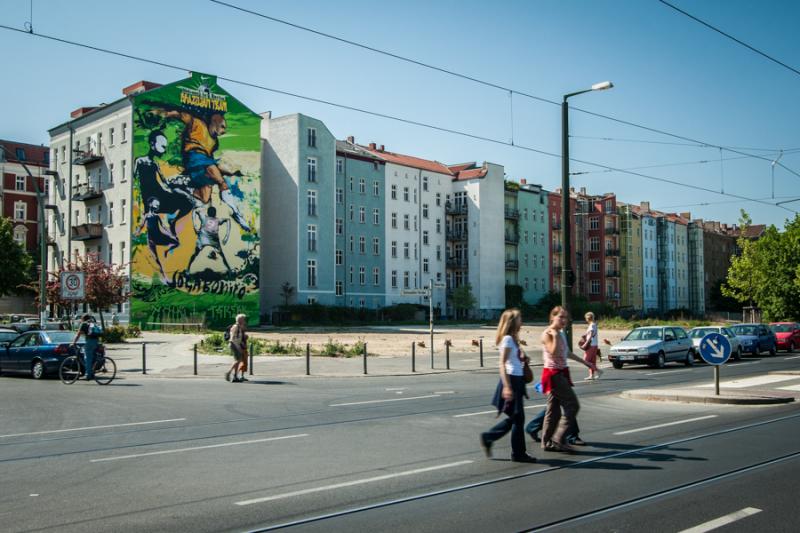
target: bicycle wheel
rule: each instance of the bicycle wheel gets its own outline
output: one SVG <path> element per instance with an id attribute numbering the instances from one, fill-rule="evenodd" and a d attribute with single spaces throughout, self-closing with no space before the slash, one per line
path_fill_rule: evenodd
<path id="1" fill-rule="evenodd" d="M 96 359 L 94 365 L 94 378 L 97 383 L 101 385 L 108 385 L 115 378 L 116 372 L 116 365 L 114 360 L 106 356 L 101 358 Z"/>
<path id="2" fill-rule="evenodd" d="M 81 367 L 79 357 L 74 355 L 68 357 L 63 360 L 59 368 L 59 377 L 64 384 L 72 384 L 79 379 L 81 372 Z"/>

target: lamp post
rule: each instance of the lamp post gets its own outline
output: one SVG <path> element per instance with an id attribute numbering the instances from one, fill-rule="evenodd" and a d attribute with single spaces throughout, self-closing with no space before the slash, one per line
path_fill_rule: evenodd
<path id="1" fill-rule="evenodd" d="M 569 202 L 570 198 L 569 159 L 569 125 L 568 114 L 569 110 L 568 101 L 570 97 L 593 91 L 605 90 L 613 87 L 612 82 L 606 81 L 592 85 L 590 89 L 564 94 L 562 102 L 562 204 L 561 222 L 563 238 L 563 255 L 561 281 L 561 289 L 562 307 L 569 312 L 569 301 L 574 280 L 571 261 L 570 222 Z M 568 324 L 565 331 L 569 348 L 572 349 L 572 326 Z"/>

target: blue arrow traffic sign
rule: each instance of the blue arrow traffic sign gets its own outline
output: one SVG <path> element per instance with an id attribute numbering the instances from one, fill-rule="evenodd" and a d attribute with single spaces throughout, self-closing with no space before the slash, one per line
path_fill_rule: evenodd
<path id="1" fill-rule="evenodd" d="M 712 365 L 722 365 L 729 359 L 732 350 L 731 345 L 727 338 L 721 334 L 717 333 L 709 333 L 702 338 L 699 346 L 700 350 L 700 354 L 703 360 Z"/>

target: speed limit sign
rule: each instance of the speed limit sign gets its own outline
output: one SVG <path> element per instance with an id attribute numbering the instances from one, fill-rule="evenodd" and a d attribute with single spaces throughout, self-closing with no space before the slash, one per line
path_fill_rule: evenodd
<path id="1" fill-rule="evenodd" d="M 64 299 L 83 299 L 85 296 L 85 276 L 84 272 L 62 272 L 60 275 L 61 297 Z"/>

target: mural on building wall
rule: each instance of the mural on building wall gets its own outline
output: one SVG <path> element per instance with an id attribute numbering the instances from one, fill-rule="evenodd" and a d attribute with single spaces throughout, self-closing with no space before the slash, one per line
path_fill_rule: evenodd
<path id="1" fill-rule="evenodd" d="M 133 216 L 131 260 L 131 321 L 146 328 L 165 323 L 205 321 L 209 325 L 230 324 L 237 313 L 246 313 L 251 323 L 258 323 L 259 253 L 260 117 L 217 85 L 215 76 L 193 73 L 191 77 L 135 96 L 133 104 Z"/>

